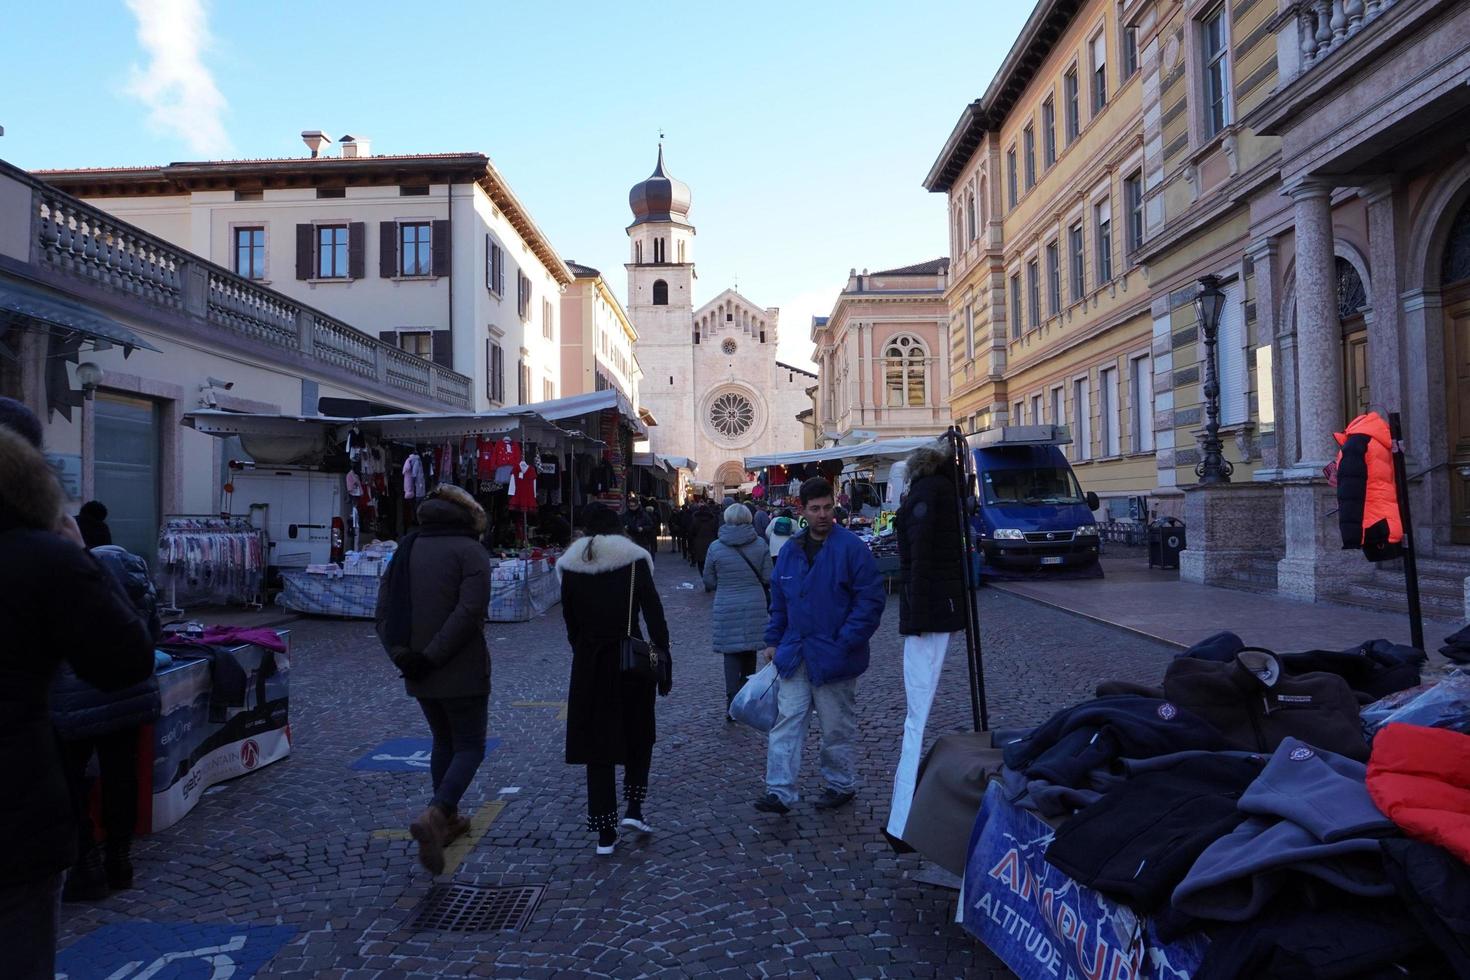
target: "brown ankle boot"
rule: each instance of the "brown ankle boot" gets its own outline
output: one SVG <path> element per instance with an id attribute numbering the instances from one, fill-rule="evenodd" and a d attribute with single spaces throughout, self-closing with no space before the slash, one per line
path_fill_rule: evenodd
<path id="1" fill-rule="evenodd" d="M 471 829 L 471 819 L 457 814 L 447 819 L 447 834 L 444 845 L 448 846 L 469 833 Z"/>
<path id="2" fill-rule="evenodd" d="M 438 807 L 431 805 L 416 819 L 410 825 L 410 833 L 419 846 L 419 862 L 434 875 L 442 874 L 444 869 L 444 847 L 448 840 L 449 822 L 445 812 Z"/>

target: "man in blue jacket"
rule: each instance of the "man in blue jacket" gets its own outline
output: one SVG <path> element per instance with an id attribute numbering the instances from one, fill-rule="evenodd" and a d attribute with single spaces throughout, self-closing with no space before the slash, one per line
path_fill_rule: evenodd
<path id="1" fill-rule="evenodd" d="M 821 772 L 827 787 L 815 804 L 820 809 L 834 809 L 852 801 L 856 788 L 856 678 L 869 667 L 869 640 L 878 628 L 886 602 L 885 590 L 870 550 L 859 538 L 834 522 L 834 490 L 827 480 L 815 477 L 801 484 L 800 498 L 807 529 L 784 545 L 772 576 L 770 620 L 766 630 L 764 658 L 774 660 L 781 678 L 778 690 L 779 717 L 769 736 L 766 794 L 753 805 L 762 812 L 786 814 L 799 797 L 796 787 L 810 715 L 814 707 L 822 729 Z"/>

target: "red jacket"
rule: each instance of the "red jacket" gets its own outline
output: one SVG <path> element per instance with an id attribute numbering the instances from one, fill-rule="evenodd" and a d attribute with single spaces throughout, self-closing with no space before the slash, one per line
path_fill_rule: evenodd
<path id="1" fill-rule="evenodd" d="M 1367 773 L 1367 785 L 1374 803 L 1410 837 L 1442 847 L 1457 856 L 1461 861 L 1470 863 L 1470 736 L 1449 730 L 1396 723 L 1381 729 L 1375 737 Z"/>

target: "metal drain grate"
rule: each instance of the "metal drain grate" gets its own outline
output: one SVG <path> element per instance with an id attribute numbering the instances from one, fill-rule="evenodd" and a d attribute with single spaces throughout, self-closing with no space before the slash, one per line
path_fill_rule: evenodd
<path id="1" fill-rule="evenodd" d="M 448 884 L 439 884 L 433 886 L 415 910 L 407 926 L 414 931 L 473 932 L 518 931 L 528 924 L 545 891 L 545 886 L 483 887 Z"/>

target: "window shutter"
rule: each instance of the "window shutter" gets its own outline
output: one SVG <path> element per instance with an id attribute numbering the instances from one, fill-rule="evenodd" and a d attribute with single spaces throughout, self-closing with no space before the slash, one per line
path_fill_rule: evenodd
<path id="1" fill-rule="evenodd" d="M 398 331 L 394 330 L 380 331 L 378 336 L 381 342 L 396 348 L 399 346 L 398 341 Z"/>
<path id="2" fill-rule="evenodd" d="M 446 330 L 437 330 L 432 332 L 432 360 L 438 365 L 453 370 L 453 354 L 452 331 Z"/>
<path id="3" fill-rule="evenodd" d="M 495 275 L 495 291 L 503 297 L 505 293 L 505 274 L 504 251 L 498 244 L 492 243 L 494 255 Z"/>
<path id="4" fill-rule="evenodd" d="M 398 269 L 397 241 L 398 229 L 397 223 L 392 221 L 385 221 L 380 223 L 380 278 L 393 278 L 397 275 Z"/>
<path id="5" fill-rule="evenodd" d="M 314 226 L 310 224 L 297 224 L 296 229 L 296 278 L 302 281 L 313 277 L 313 266 Z"/>
<path id="6" fill-rule="evenodd" d="M 432 223 L 431 250 L 432 254 L 432 271 L 434 276 L 449 276 L 451 271 L 451 255 L 450 222 L 446 220 L 437 220 Z"/>
<path id="7" fill-rule="evenodd" d="M 493 290 L 494 286 L 492 241 L 488 233 L 484 236 L 485 240 L 485 283 L 487 290 Z"/>
<path id="8" fill-rule="evenodd" d="M 1227 425 L 1245 422 L 1247 415 L 1245 334 L 1240 283 L 1227 286 L 1219 323 L 1217 353 L 1220 390 L 1221 423 Z"/>
<path id="9" fill-rule="evenodd" d="M 349 277 L 355 279 L 361 279 L 365 277 L 365 222 L 351 222 L 348 229 L 348 251 Z"/>

